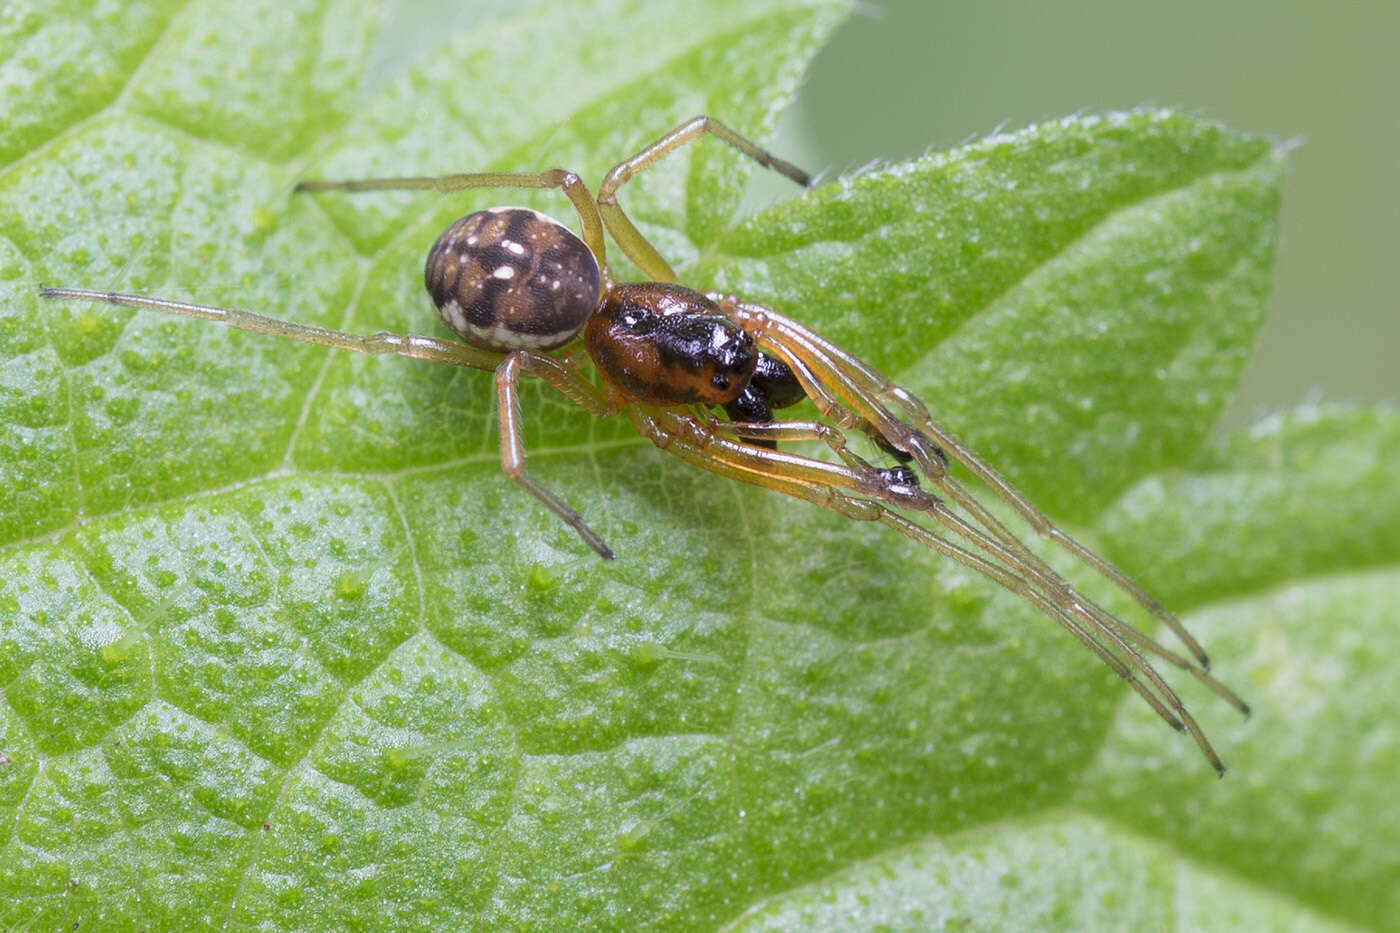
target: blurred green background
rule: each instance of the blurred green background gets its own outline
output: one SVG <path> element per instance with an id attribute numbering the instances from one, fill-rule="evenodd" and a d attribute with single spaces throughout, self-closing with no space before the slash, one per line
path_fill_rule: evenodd
<path id="1" fill-rule="evenodd" d="M 1400 4 L 1390 0 L 1344 3 L 1292 0 L 1181 1 L 1174 4 L 1079 0 L 1049 4 L 1020 0 L 977 3 L 885 0 L 857 5 L 855 14 L 818 58 L 796 107 L 787 115 L 774 149 L 809 168 L 843 172 L 877 160 L 897 160 L 987 134 L 1073 113 L 1155 104 L 1189 109 L 1244 130 L 1299 141 L 1286 185 L 1272 310 L 1225 426 L 1305 401 L 1400 401 L 1400 315 L 1392 278 L 1400 216 L 1400 179 L 1395 152 L 1400 148 Z M 385 28 L 375 66 L 382 81 L 396 76 L 445 35 L 445 21 L 457 28 L 528 5 L 518 0 L 482 0 L 476 2 L 386 0 Z M 791 196 L 780 180 L 762 190 Z"/>
<path id="2" fill-rule="evenodd" d="M 1300 139 L 1286 183 L 1272 308 L 1227 422 L 1308 400 L 1400 401 L 1400 310 L 1396 281 L 1400 215 L 1400 104 L 1400 2 L 1329 3 L 1303 0 L 1180 1 L 1172 4 L 1084 0 L 1047 4 L 1023 0 L 971 3 L 890 0 L 862 7 L 815 62 L 799 106 L 785 126 L 819 162 L 839 169 L 946 147 L 1001 126 L 1012 128 L 1074 112 L 1152 104 L 1180 106 L 1251 132 Z"/>

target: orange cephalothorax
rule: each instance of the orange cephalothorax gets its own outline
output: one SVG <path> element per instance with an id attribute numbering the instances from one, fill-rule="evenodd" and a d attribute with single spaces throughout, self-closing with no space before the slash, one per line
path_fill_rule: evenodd
<path id="1" fill-rule="evenodd" d="M 755 371 L 759 355 L 752 337 L 722 313 L 718 306 L 697 291 L 669 283 L 645 282 L 618 285 L 609 290 L 596 313 L 589 320 L 585 334 L 586 347 L 597 368 L 631 401 L 664 406 L 687 404 L 727 405 L 739 396 Z"/>

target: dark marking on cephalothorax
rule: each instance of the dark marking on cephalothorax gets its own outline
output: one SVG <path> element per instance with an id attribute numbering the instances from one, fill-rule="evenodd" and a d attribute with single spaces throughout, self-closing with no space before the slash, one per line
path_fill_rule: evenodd
<path id="1" fill-rule="evenodd" d="M 753 373 L 742 392 L 731 402 L 723 406 L 729 419 L 744 422 L 768 423 L 774 420 L 773 410 L 795 404 L 806 397 L 799 381 L 791 369 L 783 362 L 765 353 L 760 353 Z M 749 438 L 747 443 L 772 449 L 778 448 L 775 441 L 759 438 Z"/>
<path id="2" fill-rule="evenodd" d="M 425 285 L 445 324 L 467 342 L 482 348 L 505 351 L 523 348 L 545 350 L 564 345 L 577 334 L 597 305 L 602 283 L 598 262 L 586 245 L 563 224 L 528 208 L 493 208 L 460 218 L 439 237 L 429 254 L 425 270 Z"/>
<path id="3" fill-rule="evenodd" d="M 715 304 L 697 291 L 667 283 L 635 283 L 618 285 L 611 289 L 587 326 L 584 341 L 595 364 L 630 400 L 655 405 L 705 404 L 726 406 L 742 393 L 754 371 L 759 355 L 752 337 L 725 316 Z"/>

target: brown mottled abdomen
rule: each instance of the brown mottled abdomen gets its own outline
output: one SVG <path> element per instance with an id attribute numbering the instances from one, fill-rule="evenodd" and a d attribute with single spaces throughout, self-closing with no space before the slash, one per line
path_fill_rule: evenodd
<path id="1" fill-rule="evenodd" d="M 597 261 L 586 245 L 563 224 L 534 210 L 517 207 L 489 209 L 465 216 L 448 228 L 431 248 L 425 271 L 425 285 L 444 323 L 471 346 L 503 351 L 519 349 L 549 350 L 567 343 L 579 332 L 598 304 L 602 279 Z"/>

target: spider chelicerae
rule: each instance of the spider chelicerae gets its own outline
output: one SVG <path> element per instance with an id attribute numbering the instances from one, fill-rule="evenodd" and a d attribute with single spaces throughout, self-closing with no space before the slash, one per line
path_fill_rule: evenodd
<path id="1" fill-rule="evenodd" d="M 501 461 L 505 474 L 559 516 L 599 555 L 610 560 L 615 553 L 581 516 L 527 472 L 518 397 L 519 380 L 528 372 L 600 418 L 625 413 L 639 432 L 664 450 L 713 473 L 813 502 L 856 520 L 878 522 L 982 574 L 1038 608 L 1087 647 L 1133 688 L 1166 723 L 1191 734 L 1210 764 L 1222 775 L 1225 767 L 1192 715 L 1147 657 L 1187 671 L 1244 714 L 1248 705 L 1210 674 L 1207 654 L 1177 618 L 1124 573 L 1057 527 L 1028 499 L 934 420 L 924 404 L 865 363 L 789 317 L 731 294 L 703 293 L 680 285 L 672 267 L 634 226 L 617 201 L 617 191 L 640 171 L 707 133 L 805 187 L 812 178 L 712 118 L 701 116 L 681 124 L 608 171 L 595 197 L 576 173 L 558 169 L 532 173 L 469 173 L 446 176 L 300 182 L 296 191 L 560 189 L 581 219 L 582 238 L 558 221 L 526 207 L 496 207 L 471 214 L 451 224 L 429 251 L 424 282 L 442 320 L 464 342 L 389 333 L 356 335 L 230 309 L 129 294 L 45 287 L 43 297 L 101 302 L 197 317 L 245 330 L 369 354 L 396 354 L 494 372 L 498 400 Z M 1053 569 L 948 472 L 955 460 L 1025 519 L 1036 532 L 1070 551 L 1164 623 L 1188 651 L 1176 653 L 1088 598 Z M 619 283 L 606 264 L 604 230 L 650 280 Z M 849 448 L 845 435 L 853 430 L 869 437 L 897 465 L 878 467 Z M 778 449 L 787 441 L 822 441 L 836 459 L 827 460 Z M 773 412 L 809 399 L 824 420 L 777 419 Z"/>

